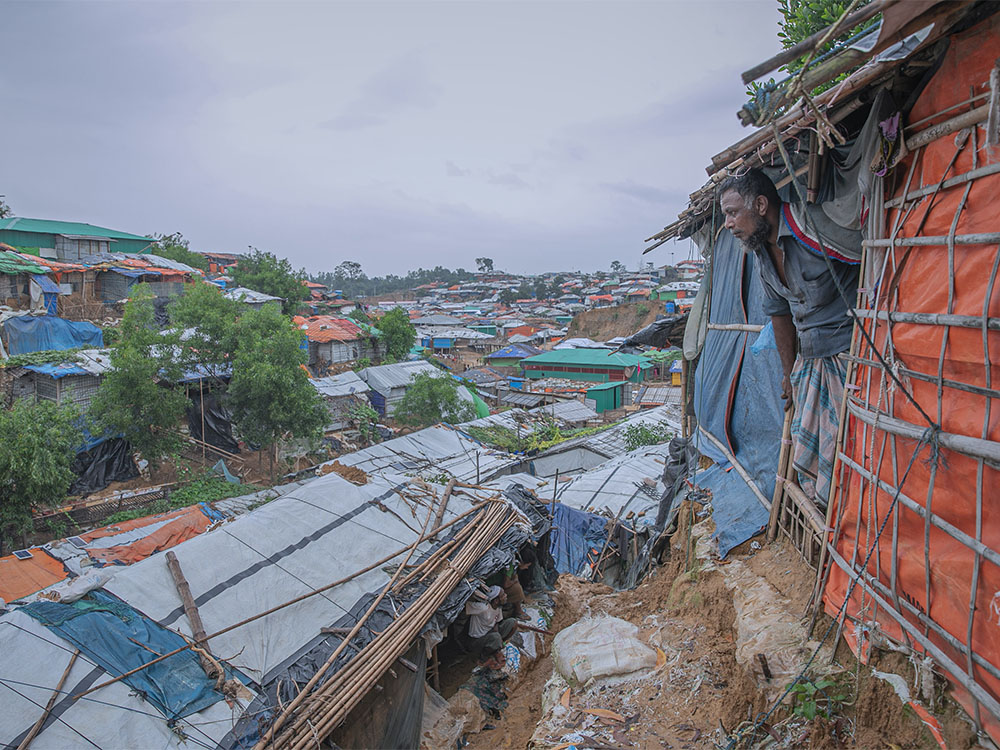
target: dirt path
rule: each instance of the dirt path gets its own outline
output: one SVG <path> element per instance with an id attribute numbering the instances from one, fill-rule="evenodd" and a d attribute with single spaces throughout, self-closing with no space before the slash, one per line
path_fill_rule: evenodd
<path id="1" fill-rule="evenodd" d="M 549 685 L 545 708 L 562 698 L 569 710 L 546 715 L 542 698 L 553 671 L 551 653 L 535 663 L 509 697 L 509 706 L 494 727 L 468 738 L 470 750 L 519 750 L 530 747 L 554 749 L 575 737 L 577 747 L 689 750 L 726 747 L 727 737 L 771 705 L 767 696 L 782 692 L 788 681 L 775 679 L 772 685 L 737 662 L 738 616 L 733 593 L 722 569 L 698 569 L 682 533 L 674 538 L 672 558 L 633 591 L 617 592 L 564 575 L 557 581 L 555 630 L 561 630 L 583 617 L 606 614 L 626 620 L 640 627 L 640 639 L 661 650 L 662 666 L 638 679 L 606 687 L 575 687 L 561 696 Z M 781 707 L 771 720 L 780 743 L 768 736 L 740 747 L 879 748 L 938 748 L 937 744 L 911 711 L 905 708 L 887 684 L 871 677 L 844 648 L 836 660 L 851 667 L 836 677 L 845 688 L 856 690 L 860 698 L 841 705 L 832 722 L 819 718 L 810 723 Z M 748 543 L 729 555 L 744 580 L 766 581 L 786 607 L 789 619 L 803 623 L 815 575 L 788 544 L 778 542 L 753 551 Z M 939 711 L 949 749 L 975 747 L 975 738 L 964 719 L 952 708 Z M 906 676 L 909 667 L 902 659 L 896 671 Z M 593 714 L 610 711 L 625 721 Z M 877 668 L 887 669 L 891 660 L 884 658 Z"/>

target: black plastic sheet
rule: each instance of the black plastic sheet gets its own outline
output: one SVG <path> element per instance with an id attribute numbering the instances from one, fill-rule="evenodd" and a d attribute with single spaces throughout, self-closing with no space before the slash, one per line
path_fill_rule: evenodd
<path id="1" fill-rule="evenodd" d="M 202 436 L 202 393 L 194 392 L 186 410 L 190 434 L 194 437 L 229 453 L 240 453 L 239 444 L 232 436 L 232 425 L 230 412 L 223 404 L 219 394 L 212 392 L 204 392 L 204 429 L 205 437 Z"/>
<path id="2" fill-rule="evenodd" d="M 687 323 L 688 313 L 660 317 L 652 323 L 628 337 L 624 340 L 623 345 L 631 347 L 643 345 L 659 348 L 665 348 L 671 346 L 681 347 L 683 343 L 684 331 Z"/>
<path id="3" fill-rule="evenodd" d="M 110 438 L 87 450 L 77 454 L 71 469 L 77 476 L 70 488 L 69 493 L 75 495 L 88 494 L 102 490 L 115 481 L 124 481 L 138 477 L 139 472 L 132 457 L 131 445 L 123 438 Z"/>

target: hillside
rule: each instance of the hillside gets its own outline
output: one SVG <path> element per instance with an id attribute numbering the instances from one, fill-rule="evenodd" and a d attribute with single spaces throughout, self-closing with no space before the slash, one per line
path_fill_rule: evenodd
<path id="1" fill-rule="evenodd" d="M 568 330 L 568 337 L 584 337 L 599 341 L 603 341 L 620 336 L 627 336 L 653 322 L 661 309 L 661 304 L 653 302 L 626 303 L 617 307 L 598 308 L 579 313 L 572 320 Z"/>

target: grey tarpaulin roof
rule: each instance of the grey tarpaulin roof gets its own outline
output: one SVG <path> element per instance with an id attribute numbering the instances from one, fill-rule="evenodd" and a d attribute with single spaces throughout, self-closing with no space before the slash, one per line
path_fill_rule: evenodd
<path id="1" fill-rule="evenodd" d="M 574 399 L 570 399 L 539 407 L 537 410 L 553 416 L 567 422 L 583 422 L 598 419 L 599 415 L 592 409 L 581 402 Z"/>
<path id="2" fill-rule="evenodd" d="M 319 378 L 311 379 L 310 382 L 320 395 L 326 398 L 332 398 L 356 394 L 366 393 L 370 390 L 369 385 L 365 382 L 354 371 L 349 371 L 336 375 Z"/>
<path id="3" fill-rule="evenodd" d="M 399 495 L 408 480 L 400 476 L 374 477 L 360 488 L 333 474 L 313 480 L 247 515 L 174 547 L 209 634 L 363 568 L 387 552 L 413 543 L 430 508 L 428 501 Z M 228 744 L 224 739 L 247 705 L 238 701 L 232 710 L 223 700 L 176 723 L 178 731 L 172 731 L 163 717 L 124 683 L 114 683 L 81 700 L 58 699 L 53 712 L 57 717 L 35 740 L 39 749 L 87 746 L 185 748 Z M 360 601 L 386 584 L 392 571 L 378 567 L 360 577 L 210 640 L 213 653 L 232 660 L 253 680 L 252 691 L 287 672 L 301 655 L 337 637 L 320 634 L 321 627 L 351 618 Z M 4 690 L 4 708 L 0 713 L 0 737 L 14 741 L 31 727 L 68 662 L 73 646 L 17 609 L 0 617 L 0 646 L 4 653 L 3 683 L 18 690 Z M 190 635 L 187 619 L 162 555 L 156 555 L 119 571 L 104 588 L 162 625 Z M 110 677 L 85 657 L 78 659 L 63 687 L 70 696 Z M 478 497 L 455 493 L 443 517 L 447 521 L 470 507 Z M 424 543 L 418 549 L 425 555 L 432 547 Z"/>
<path id="4" fill-rule="evenodd" d="M 365 368 L 357 374 L 374 390 L 384 395 L 394 388 L 404 387 L 410 383 L 415 376 L 421 373 L 444 376 L 443 372 L 426 361 L 418 360 Z"/>
<path id="5" fill-rule="evenodd" d="M 248 288 L 240 287 L 227 290 L 223 292 L 224 296 L 230 299 L 250 304 L 266 303 L 273 301 L 282 301 L 281 298 L 263 293 Z"/>
<path id="6" fill-rule="evenodd" d="M 626 515 L 628 511 L 647 512 L 640 522 L 654 523 L 660 496 L 665 488 L 660 480 L 668 451 L 668 445 L 664 444 L 643 447 L 610 460 L 591 470 L 573 477 L 565 483 L 560 482 L 556 495 L 558 502 L 579 510 L 594 512 L 605 511 L 612 516 L 625 506 L 622 516 Z M 641 488 L 646 477 L 657 480 L 652 493 Z"/>
<path id="7" fill-rule="evenodd" d="M 476 482 L 478 456 L 480 481 L 485 481 L 516 465 L 521 459 L 510 454 L 486 447 L 455 428 L 442 424 L 384 442 L 338 458 L 340 463 L 361 469 L 368 473 L 387 471 L 411 475 L 433 475 L 445 473 L 467 482 Z"/>

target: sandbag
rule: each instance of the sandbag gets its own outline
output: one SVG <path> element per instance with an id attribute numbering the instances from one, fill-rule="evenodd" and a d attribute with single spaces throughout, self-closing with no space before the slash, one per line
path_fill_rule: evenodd
<path id="1" fill-rule="evenodd" d="M 556 669 L 571 684 L 587 684 L 591 679 L 629 674 L 656 666 L 657 652 L 638 639 L 639 627 L 615 617 L 596 617 L 582 620 L 559 632 L 553 643 L 553 651 Z"/>

